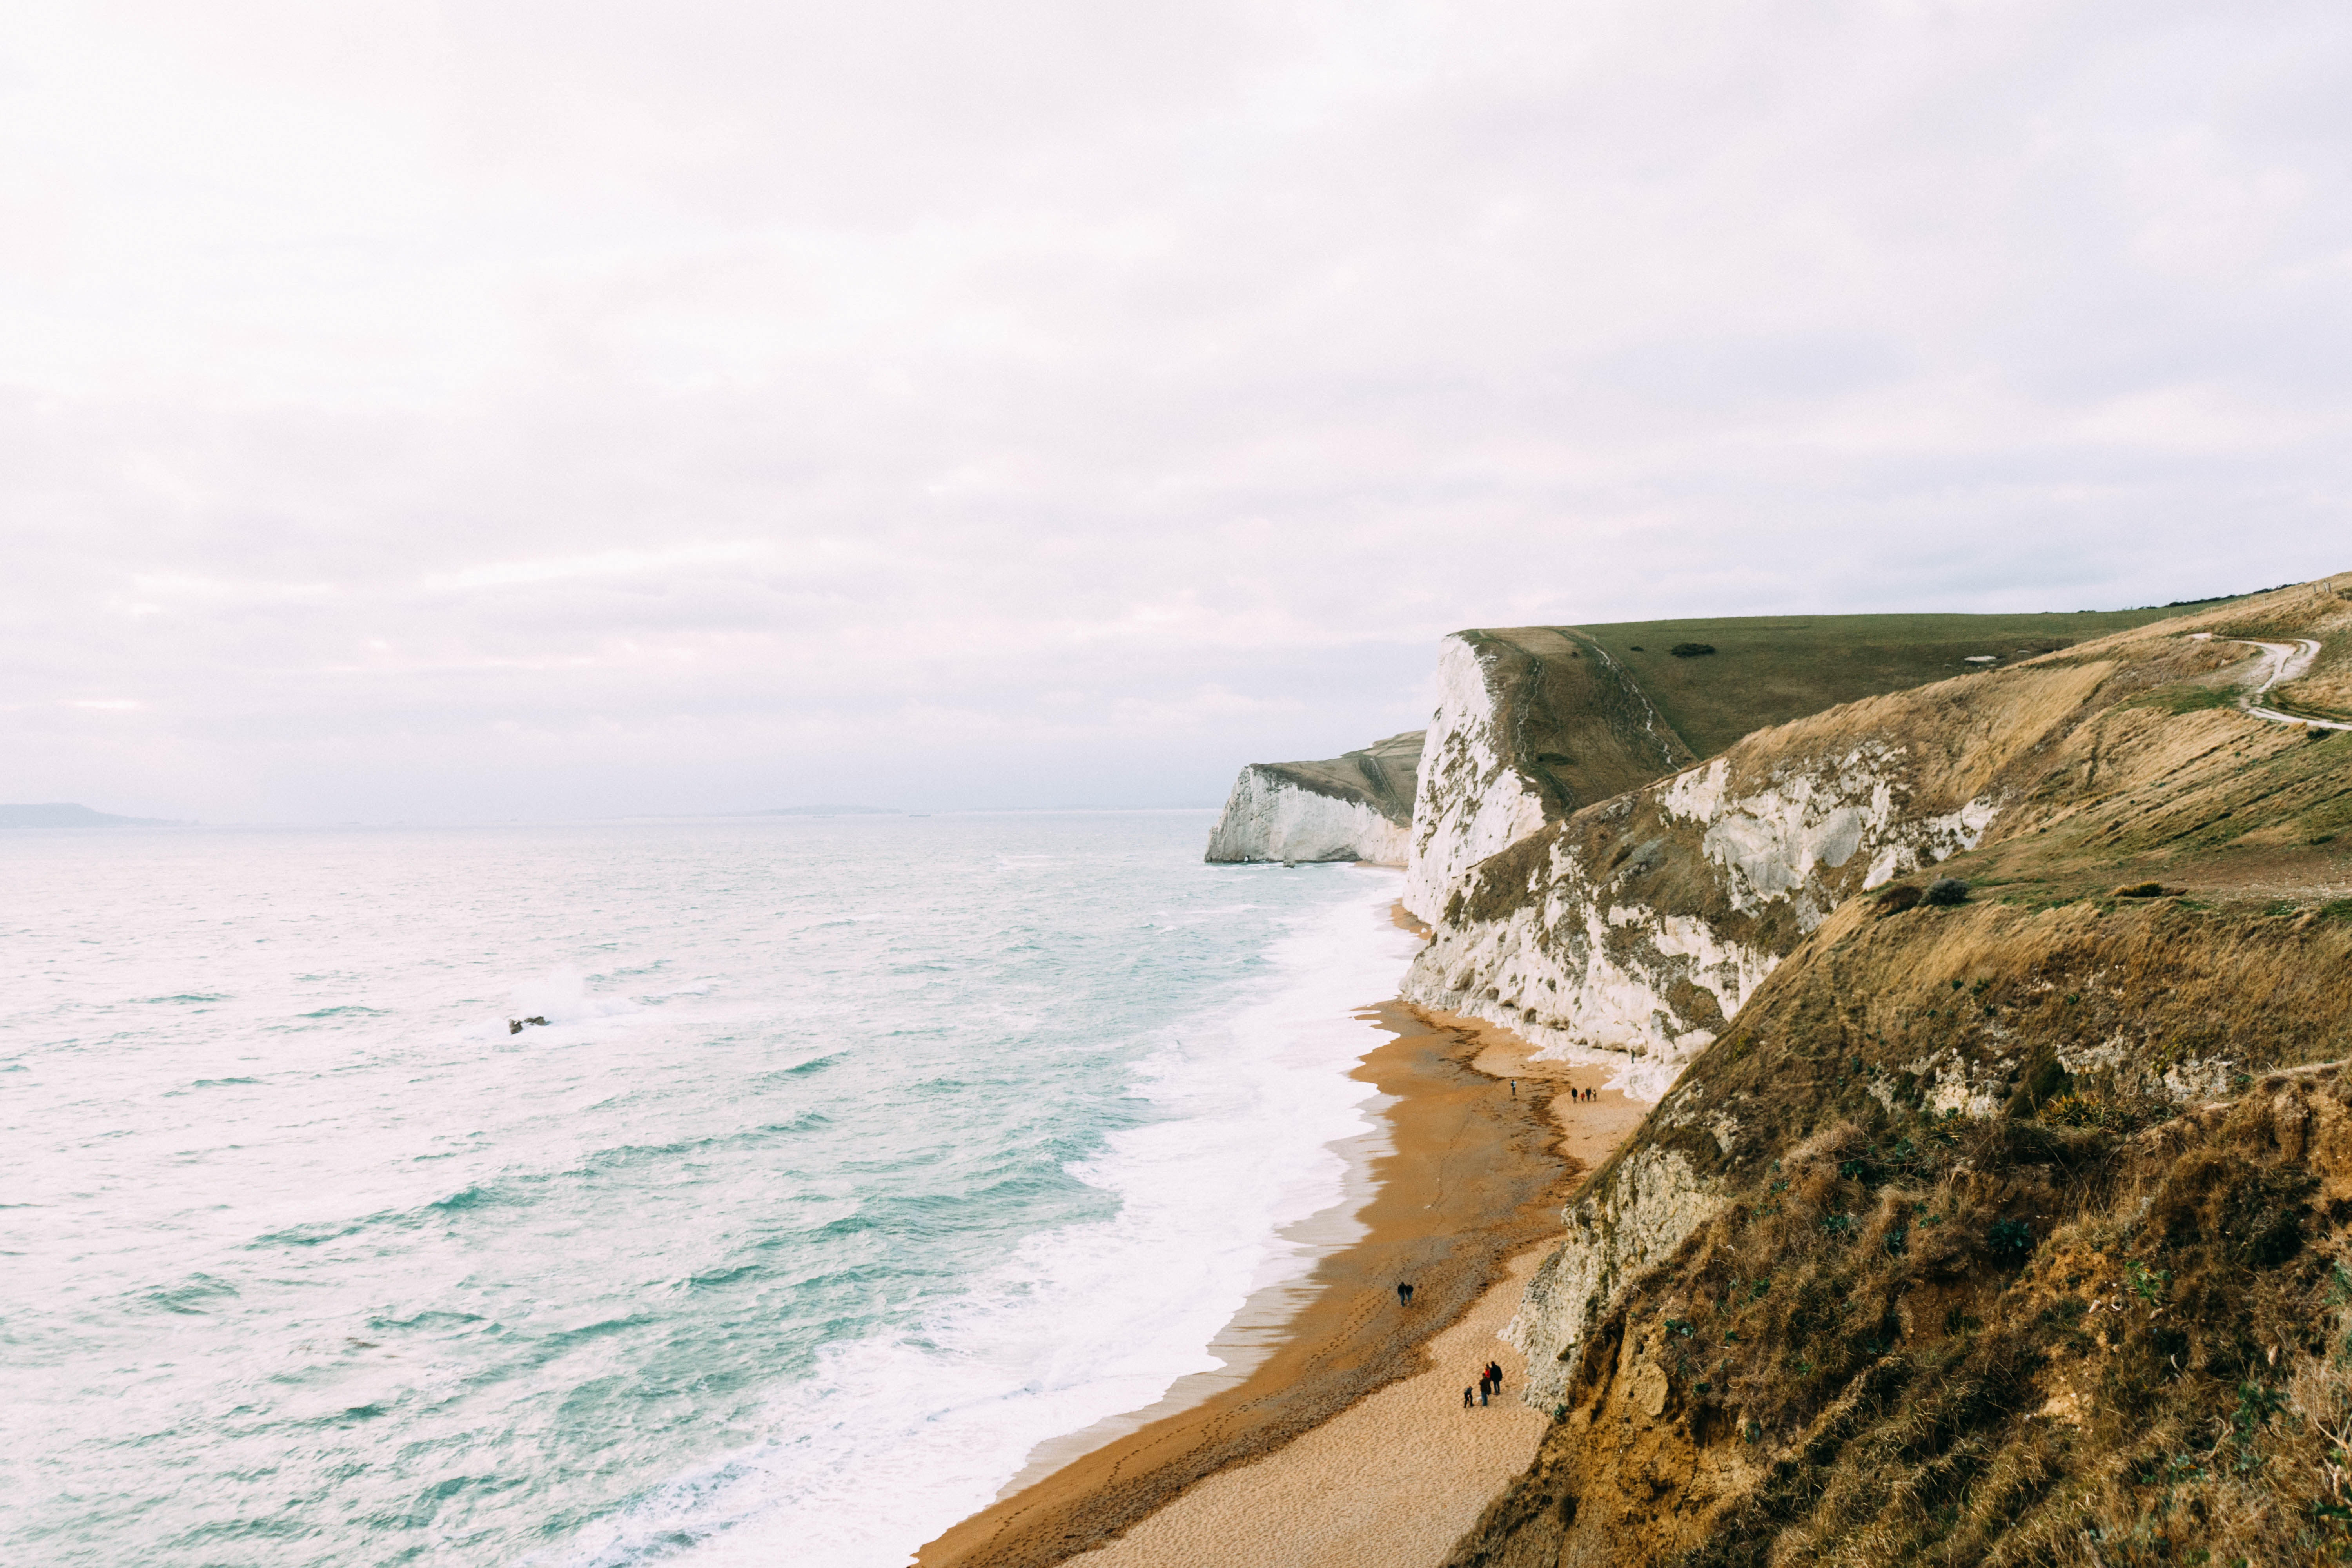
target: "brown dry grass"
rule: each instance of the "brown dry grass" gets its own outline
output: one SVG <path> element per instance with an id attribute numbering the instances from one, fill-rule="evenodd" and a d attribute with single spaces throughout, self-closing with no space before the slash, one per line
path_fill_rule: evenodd
<path id="1" fill-rule="evenodd" d="M 2000 792 L 2009 803 L 1987 844 L 1945 866 L 1975 884 L 1958 909 L 1852 900 L 1801 942 L 1655 1111 L 1632 1147 L 1678 1151 L 1727 1204 L 1576 1346 L 1570 1394 L 1536 1465 L 1457 1550 L 1462 1565 L 2072 1563 L 2284 1564 L 2352 1557 L 2352 1077 L 2323 1065 L 2352 1057 L 2352 737 L 2317 741 L 2227 707 L 2244 651 L 2180 634 L 2335 635 L 2352 576 L 2105 638 L 1998 675 L 1885 696 L 1742 742 L 1731 765 L 1753 779 L 1874 737 L 1906 747 L 1920 801 Z M 1586 849 L 1671 829 L 1635 814 L 1563 824 Z M 1549 846 L 1499 858 L 1488 903 L 1530 886 Z M 1648 900 L 1681 896 L 1671 860 L 1646 882 Z M 2151 881 L 2164 896 L 2123 899 L 2117 889 Z"/>
<path id="2" fill-rule="evenodd" d="M 1626 1300 L 1583 1348 L 1570 1400 L 1535 1470 L 1491 1510 L 1453 1561 L 1461 1565 L 1661 1562 L 1724 1567 L 1790 1563 L 2301 1563 L 2352 1558 L 2352 1084 L 2332 1069 L 2266 1079 L 2236 1102 L 2166 1119 L 2134 1135 L 2063 1129 L 2025 1119 L 1958 1124 L 1894 1114 L 1828 1127 L 1743 1187 L 1736 1203 Z M 1625 1407 L 1624 1384 L 1653 1367 L 1671 1384 L 1654 1422 Z M 1683 1482 L 1671 1507 L 1657 1495 L 1662 1477 Z"/>

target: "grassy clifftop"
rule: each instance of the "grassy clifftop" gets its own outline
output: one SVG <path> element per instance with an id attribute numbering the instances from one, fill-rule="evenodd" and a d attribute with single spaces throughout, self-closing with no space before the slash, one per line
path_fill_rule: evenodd
<path id="1" fill-rule="evenodd" d="M 1261 770 L 1314 792 L 1364 805 L 1401 826 L 1410 822 L 1413 806 L 1414 784 L 1423 743 L 1423 731 L 1414 731 L 1394 735 L 1332 760 L 1257 764 Z"/>
<path id="2" fill-rule="evenodd" d="M 1713 756 L 1753 731 L 1873 695 L 1920 686 L 1988 667 L 1969 661 L 1990 658 L 1994 668 L 2178 616 L 2179 607 L 2104 612 L 2012 615 L 1880 615 L 1725 618 L 1591 625 L 1559 629 L 1604 649 L 1627 670 L 1695 757 Z M 1676 657 L 1671 649 L 1691 644 L 1714 647 L 1712 656 Z"/>
<path id="3" fill-rule="evenodd" d="M 1488 729 L 1496 752 L 1523 779 L 1549 821 L 1726 751 L 1745 735 L 1841 704 L 1999 668 L 2176 616 L 2177 607 L 2105 612 L 2013 615 L 1896 615 L 1744 617 L 1551 626 L 1479 628 L 1459 633 L 1486 667 L 1497 710 Z"/>
<path id="4" fill-rule="evenodd" d="M 1539 1460 L 1463 1542 L 1453 1561 L 1469 1565 L 1847 1563 L 2300 1563 L 2352 1558 L 2352 734 L 2316 735 L 2248 716 L 2231 699 L 2250 651 L 2190 638 L 2246 629 L 2340 646 L 2352 621 L 2343 578 L 2065 648 L 2021 669 L 1853 704 L 1743 742 L 1727 763 L 1734 783 L 1880 744 L 1916 759 L 1917 790 L 1999 800 L 1983 838 L 1935 869 L 1971 884 L 1958 905 L 1920 900 L 1927 872 L 1824 901 L 1819 924 L 1772 938 L 1785 955 L 1579 1200 L 1588 1251 L 1621 1247 L 1612 1226 L 1646 1225 L 1642 1268 L 1556 1269 L 1560 1279 L 1614 1281 L 1560 1310 L 1577 1322 Z M 1570 816 L 1543 852 L 1612 868 L 1615 837 L 1641 837 L 1656 866 L 1612 897 L 1667 900 L 1715 929 L 1762 919 L 1725 905 L 1717 854 L 1616 801 Z"/>

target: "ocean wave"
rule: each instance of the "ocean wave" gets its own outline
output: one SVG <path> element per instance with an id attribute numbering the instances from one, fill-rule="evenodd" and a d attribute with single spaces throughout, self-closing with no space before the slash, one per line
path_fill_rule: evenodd
<path id="1" fill-rule="evenodd" d="M 886 1561 L 994 1493 L 1038 1440 L 1145 1403 L 1190 1369 L 1239 1299 L 1306 1258 L 1281 1235 L 1288 1217 L 1334 1202 L 1343 1170 L 1325 1144 L 1362 1126 L 1345 1007 L 1382 993 L 1383 884 L 1352 870 L 1248 883 L 1265 895 L 1227 913 L 1241 882 L 1198 861 L 1197 820 L 996 818 L 933 827 L 904 853 L 791 850 L 730 827 L 403 831 L 397 877 L 354 876 L 348 837 L 224 833 L 185 865 L 58 863 L 17 890 L 61 911 L 59 939 L 34 954 L 66 998 L 6 1035 L 24 1135 L 5 1154 L 41 1215 L 12 1229 L 17 1345 L 0 1393 L 32 1421 L 35 1483 L 13 1500 L 0 1556 L 38 1558 L 64 1540 L 90 1561 L 145 1562 L 210 1529 L 190 1562 L 631 1561 L 678 1554 L 849 1567 Z M 112 1001 L 141 965 L 211 978 L 222 990 L 131 1010 Z M 330 917 L 280 929 L 287 899 L 315 896 Z M 1034 868 L 1000 875 L 996 850 L 1036 847 Z"/>
<path id="2" fill-rule="evenodd" d="M 1327 1145 L 1368 1130 L 1361 1105 L 1373 1092 L 1345 1073 L 1379 1036 L 1350 1016 L 1367 998 L 1391 994 L 1407 949 L 1385 917 L 1391 892 L 1385 881 L 1300 923 L 1273 957 L 1277 981 L 1248 1005 L 1220 1018 L 1201 1018 L 1137 1064 L 1135 1089 L 1157 1113 L 1058 1166 L 1060 1191 L 1090 1188 L 1109 1208 L 1028 1238 L 1000 1267 L 889 1329 L 822 1347 L 813 1374 L 779 1392 L 765 1415 L 771 1437 L 681 1474 L 584 1534 L 562 1562 L 570 1568 L 614 1568 L 684 1554 L 700 1568 L 795 1561 L 844 1568 L 898 1568 L 913 1547 L 987 1502 L 1039 1442 L 1153 1402 L 1181 1375 L 1213 1365 L 1207 1344 L 1253 1291 L 1311 1267 L 1313 1253 L 1283 1238 L 1284 1228 L 1341 1202 L 1347 1167 Z M 959 1207 L 1036 1199 L 1040 1178 L 1010 1162 L 955 1195 L 861 1207 L 823 1227 L 827 1237 L 916 1236 Z M 859 1504 L 874 1495 L 895 1500 L 887 1518 Z M 856 1289 L 856 1271 L 836 1271 L 827 1287 Z M 887 1270 L 876 1269 L 873 1288 L 890 1289 Z"/>
<path id="3" fill-rule="evenodd" d="M 232 1283 L 204 1274 L 195 1274 L 175 1286 L 156 1288 L 140 1293 L 138 1300 L 144 1305 L 177 1314 L 194 1316 L 208 1315 L 225 1303 L 237 1300 L 240 1293 Z"/>

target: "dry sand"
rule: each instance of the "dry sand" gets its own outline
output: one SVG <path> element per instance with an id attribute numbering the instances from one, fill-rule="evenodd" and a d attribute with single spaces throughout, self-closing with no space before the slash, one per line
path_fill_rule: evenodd
<path id="1" fill-rule="evenodd" d="M 1527 1469 L 1549 1421 L 1513 1395 L 1525 1380 L 1518 1353 L 1497 1339 L 1549 1243 L 1520 1254 L 1505 1281 L 1486 1292 L 1470 1314 L 1430 1342 L 1431 1370 L 1378 1392 L 1293 1441 L 1254 1461 L 1208 1477 L 1110 1544 L 1071 1560 L 1078 1568 L 1434 1568 L 1502 1488 Z M 1461 1394 L 1488 1359 L 1500 1363 L 1506 1373 L 1505 1395 L 1489 1406 L 1463 1408 Z"/>
<path id="2" fill-rule="evenodd" d="M 1637 1125 L 1648 1106 L 1603 1090 L 1594 1101 L 1571 1100 L 1568 1088 L 1600 1089 L 1607 1067 L 1533 1060 L 1528 1045 L 1493 1026 L 1390 1002 L 1367 1012 L 1397 1037 L 1370 1055 L 1356 1074 L 1396 1099 L 1384 1111 L 1395 1152 L 1372 1163 L 1375 1194 L 1360 1216 L 1370 1234 L 1318 1264 L 1312 1290 L 1262 1363 L 1190 1407 L 1127 1431 L 1009 1496 L 923 1548 L 921 1568 L 1036 1568 L 1081 1559 L 1090 1568 L 1223 1563 L 1407 1565 L 1433 1568 L 1503 1485 L 1530 1463 L 1547 1422 L 1509 1392 L 1523 1384 L 1516 1353 L 1496 1339 L 1559 1225 L 1559 1210 L 1571 1189 Z M 1506 1393 L 1495 1405 L 1464 1412 L 1460 1392 L 1489 1358 L 1506 1366 Z M 1392 1288 L 1400 1278 L 1416 1284 L 1414 1308 L 1400 1310 Z"/>

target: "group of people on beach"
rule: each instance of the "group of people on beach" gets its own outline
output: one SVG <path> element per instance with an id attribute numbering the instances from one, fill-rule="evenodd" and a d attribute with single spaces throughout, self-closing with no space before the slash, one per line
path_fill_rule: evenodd
<path id="1" fill-rule="evenodd" d="M 1570 1086 L 1564 1091 L 1572 1101 L 1597 1101 L 1598 1090 L 1577 1088 Z M 1517 1087 L 1516 1079 L 1509 1080 L 1512 1099 L 1517 1098 Z"/>
<path id="2" fill-rule="evenodd" d="M 1480 1407 L 1487 1405 L 1491 1394 L 1498 1394 L 1503 1382 L 1503 1373 L 1498 1363 L 1490 1361 L 1480 1373 L 1475 1390 L 1476 1403 Z M 1465 1386 L 1463 1394 L 1463 1408 L 1472 1408 L 1474 1392 L 1473 1387 Z"/>

